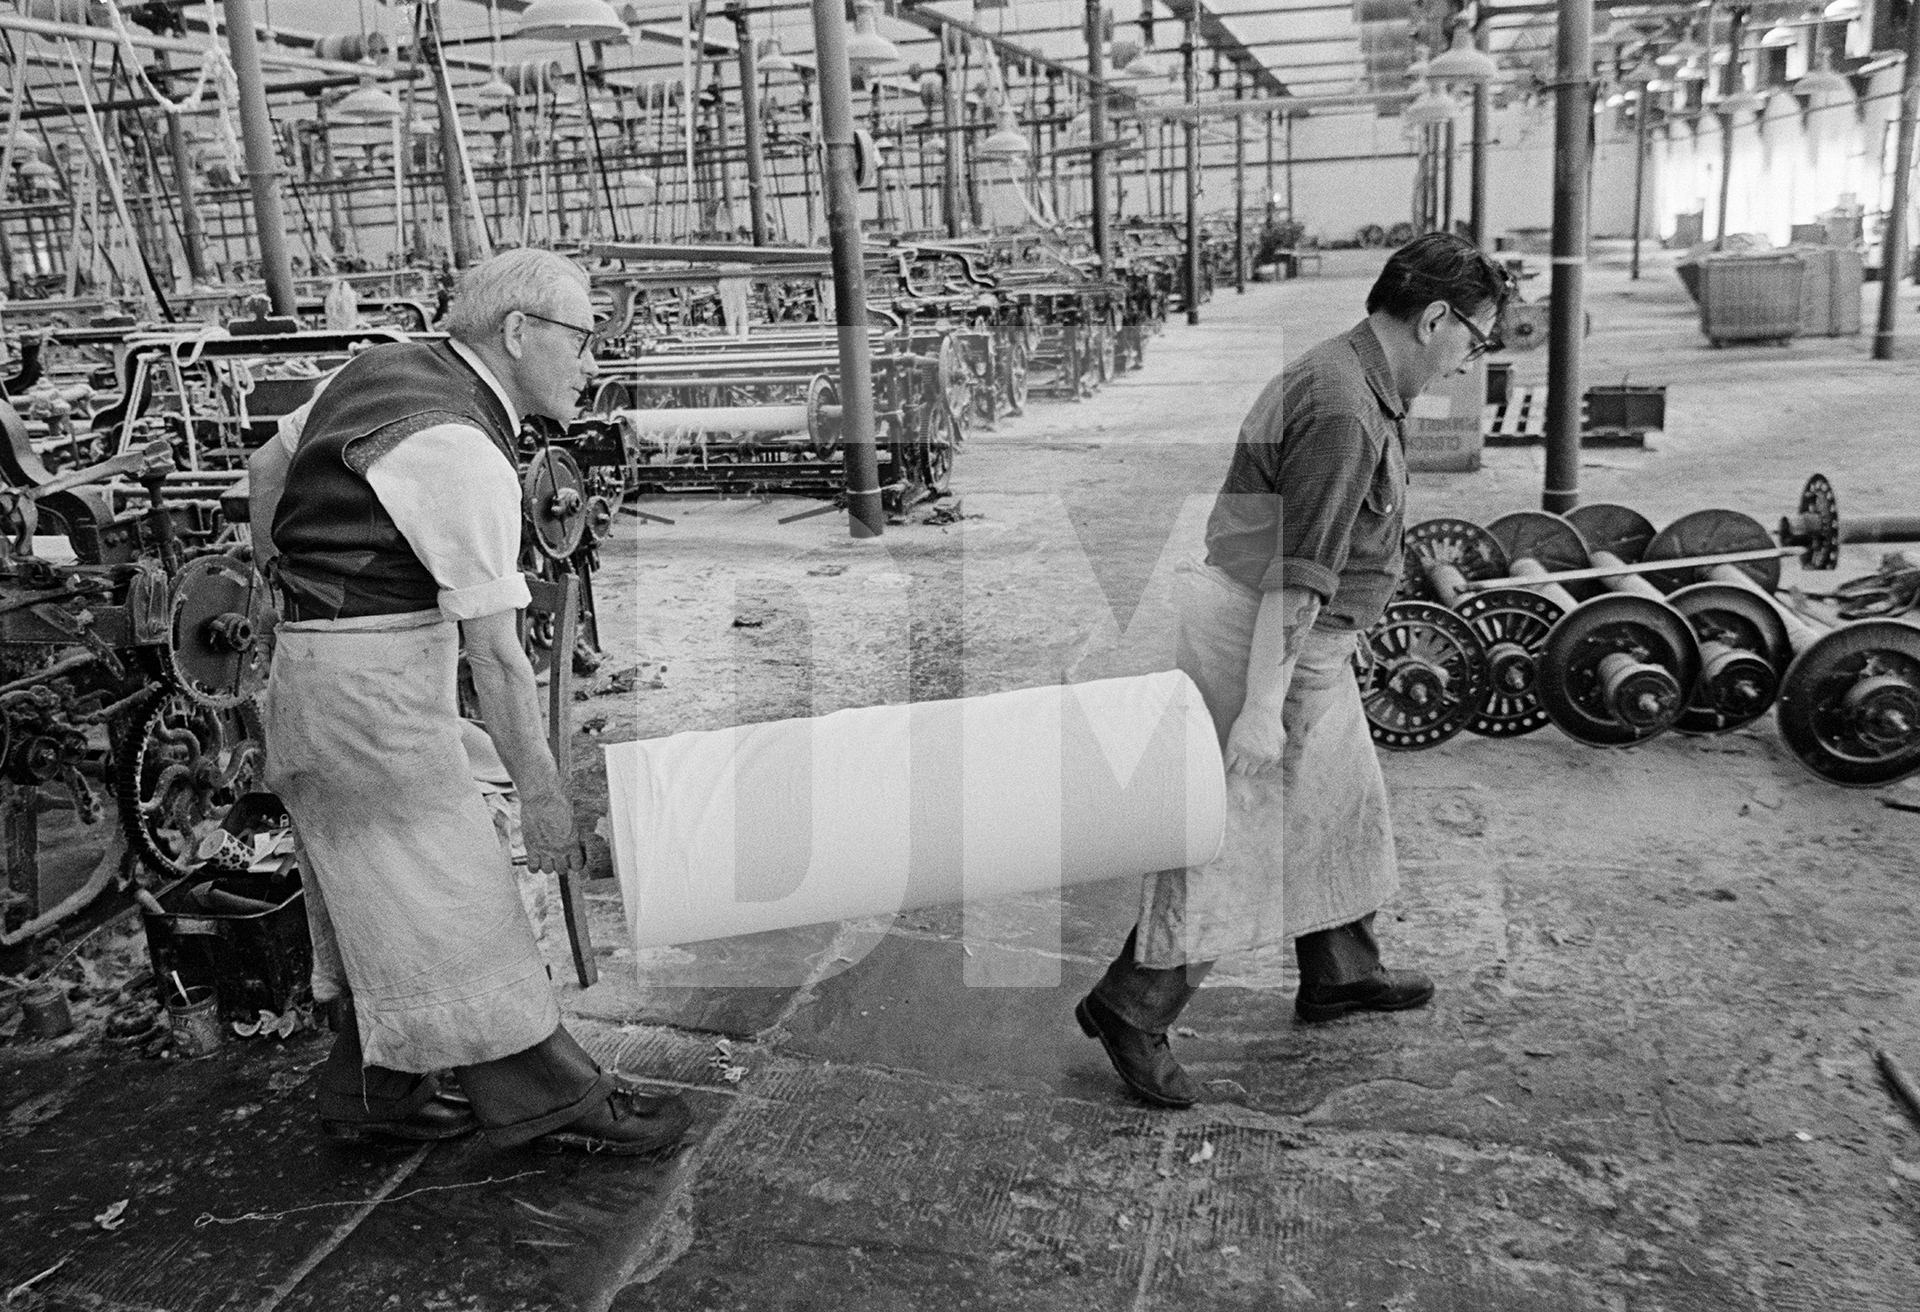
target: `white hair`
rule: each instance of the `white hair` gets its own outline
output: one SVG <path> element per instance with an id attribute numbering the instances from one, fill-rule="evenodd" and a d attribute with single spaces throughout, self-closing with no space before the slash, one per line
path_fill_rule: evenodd
<path id="1" fill-rule="evenodd" d="M 572 260 L 547 249 L 519 248 L 499 253 L 461 274 L 443 327 L 453 338 L 469 344 L 481 342 L 496 332 L 507 315 L 515 310 L 554 317 L 560 309 L 561 292 L 568 284 L 587 291 L 590 282 L 584 269 Z"/>

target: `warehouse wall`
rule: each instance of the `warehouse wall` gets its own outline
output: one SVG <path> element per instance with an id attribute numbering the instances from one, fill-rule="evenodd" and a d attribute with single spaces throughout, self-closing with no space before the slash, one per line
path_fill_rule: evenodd
<path id="1" fill-rule="evenodd" d="M 1416 164 L 1404 122 L 1363 111 L 1299 119 L 1293 131 L 1293 207 L 1311 236 L 1324 244 L 1350 239 L 1364 225 L 1387 227 L 1411 220 Z M 1543 102 L 1497 110 L 1491 115 L 1487 197 L 1489 234 L 1551 227 L 1554 154 L 1552 105 Z M 1599 236 L 1627 235 L 1632 227 L 1633 138 L 1612 128 L 1610 117 L 1596 145 L 1591 210 L 1592 229 Z M 1232 212 L 1234 181 L 1231 121 L 1215 120 L 1203 146 L 1202 213 L 1223 215 Z M 1136 216 L 1150 203 L 1158 213 L 1159 176 L 1141 177 L 1143 163 L 1158 169 L 1161 158 L 1149 139 L 1149 155 L 1122 163 L 1120 170 L 1121 215 Z M 1268 204 L 1265 123 L 1257 118 L 1248 123 L 1246 186 L 1250 220 L 1256 223 Z M 1025 226 L 1030 216 L 1010 186 L 996 180 L 984 187 L 983 206 L 990 222 L 1004 229 Z M 1464 222 L 1469 210 L 1468 121 L 1463 115 L 1457 128 L 1453 215 Z M 1272 185 L 1277 211 L 1285 213 L 1287 192 L 1284 131 L 1277 133 Z M 1084 184 L 1071 185 L 1061 208 L 1071 213 L 1085 208 Z M 1646 233 L 1653 234 L 1655 209 L 1649 180 L 1644 206 Z M 1177 170 L 1172 177 L 1173 216 L 1182 213 L 1181 181 Z M 1005 178 L 1002 165 L 989 170 L 995 179 Z M 1028 192 L 1037 201 L 1045 183 Z M 1045 161 L 1034 166 L 1044 178 Z"/>

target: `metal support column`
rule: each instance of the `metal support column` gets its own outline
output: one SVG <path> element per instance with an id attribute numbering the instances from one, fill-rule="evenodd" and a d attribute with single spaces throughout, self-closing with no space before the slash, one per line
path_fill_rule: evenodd
<path id="1" fill-rule="evenodd" d="M 1588 243 L 1587 225 L 1591 145 L 1591 40 L 1593 0 L 1559 0 L 1555 108 L 1555 163 L 1547 408 L 1545 429 L 1546 463 L 1542 505 L 1548 512 L 1565 512 L 1578 504 L 1582 395 L 1581 351 L 1584 322 L 1584 272 Z"/>
<path id="2" fill-rule="evenodd" d="M 1443 154 L 1442 179 L 1443 194 L 1440 209 L 1441 218 L 1438 227 L 1449 234 L 1453 232 L 1454 198 L 1454 170 L 1457 147 L 1456 124 L 1450 118 L 1443 126 L 1439 134 Z"/>
<path id="3" fill-rule="evenodd" d="M 1275 217 L 1277 201 L 1275 186 L 1275 114 L 1269 110 L 1265 116 L 1265 187 L 1264 212 L 1266 224 L 1271 226 Z"/>
<path id="4" fill-rule="evenodd" d="M 224 18 L 237 86 L 245 159 L 264 278 L 273 314 L 287 318 L 295 314 L 296 303 L 279 192 L 279 167 L 272 123 L 267 106 L 256 33 L 249 0 L 223 0 Z"/>
<path id="5" fill-rule="evenodd" d="M 1632 236 L 1630 263 L 1630 279 L 1638 280 L 1640 276 L 1641 248 L 1644 223 L 1644 177 L 1646 158 L 1647 121 L 1649 113 L 1650 92 L 1642 84 L 1635 107 L 1636 120 Z"/>
<path id="6" fill-rule="evenodd" d="M 962 131 L 962 95 L 964 76 L 959 53 L 959 45 L 954 28 L 943 27 L 941 31 L 942 123 L 944 138 L 943 161 L 943 197 L 946 232 L 949 237 L 961 237 L 965 231 L 966 199 L 964 173 L 964 139 Z"/>
<path id="7" fill-rule="evenodd" d="M 1247 264 L 1245 184 L 1246 164 L 1246 114 L 1235 114 L 1235 188 L 1236 294 L 1244 295 L 1246 288 Z M 1235 100 L 1241 100 L 1245 97 L 1244 76 L 1235 72 Z"/>
<path id="8" fill-rule="evenodd" d="M 1089 75 L 1088 95 L 1091 190 L 1090 202 L 1093 244 L 1103 274 L 1111 269 L 1110 237 L 1108 212 L 1110 156 L 1107 147 L 1108 133 L 1104 52 L 1104 11 L 1098 0 L 1088 0 L 1083 11 Z"/>
<path id="9" fill-rule="evenodd" d="M 1473 88 L 1471 106 L 1471 134 L 1469 168 L 1469 214 L 1470 238 L 1476 246 L 1484 250 L 1487 244 L 1486 217 L 1486 195 L 1489 129 L 1489 90 L 1486 82 L 1477 82 Z M 1476 7 L 1478 15 L 1473 32 L 1474 46 L 1484 54 L 1487 49 L 1487 28 L 1484 8 Z"/>
<path id="10" fill-rule="evenodd" d="M 856 538 L 879 537 L 883 531 L 883 512 L 878 482 L 874 403 L 867 323 L 866 292 L 855 153 L 854 121 L 845 11 L 842 0 L 811 0 L 823 142 L 826 150 L 825 181 L 838 332 L 839 396 L 842 410 L 841 429 L 851 535 Z"/>
<path id="11" fill-rule="evenodd" d="M 764 147 L 757 67 L 757 57 L 747 12 L 735 6 L 729 13 L 735 23 L 742 94 L 741 108 L 745 133 L 747 184 L 752 239 L 754 246 L 766 246 L 769 240 L 766 201 Z"/>
<path id="12" fill-rule="evenodd" d="M 1198 324 L 1202 279 L 1202 259 L 1199 206 L 1200 184 L 1200 120 L 1197 114 L 1184 122 L 1185 240 L 1185 261 L 1187 284 L 1186 318 L 1189 324 Z M 1191 15 L 1187 21 L 1183 49 L 1185 104 L 1197 105 L 1197 23 Z"/>
<path id="13" fill-rule="evenodd" d="M 1920 9 L 1908 7 L 1906 52 L 1895 153 L 1892 204 L 1883 229 L 1879 308 L 1873 346 L 1873 359 L 1885 360 L 1893 359 L 1898 288 L 1903 280 L 1907 260 L 1910 190 L 1916 123 L 1920 116 Z"/>
<path id="14" fill-rule="evenodd" d="M 423 30 L 420 35 L 421 52 L 429 62 L 436 93 L 442 183 L 448 208 L 448 234 L 453 264 L 456 269 L 464 269 L 474 264 L 474 245 L 469 224 L 477 215 L 469 215 L 469 202 L 464 189 L 460 160 L 461 146 L 458 113 L 437 29 L 437 6 L 422 6 Z M 586 95 L 585 80 L 582 76 L 582 96 Z"/>
<path id="15" fill-rule="evenodd" d="M 1734 112 L 1726 111 L 1719 114 L 1722 137 L 1721 168 L 1715 250 L 1723 250 L 1727 231 L 1730 197 L 1730 178 L 1733 155 Z M 1730 16 L 1728 44 L 1729 56 L 1726 66 L 1724 94 L 1730 96 L 1741 88 L 1740 45 L 1748 10 L 1743 7 L 1735 7 Z"/>

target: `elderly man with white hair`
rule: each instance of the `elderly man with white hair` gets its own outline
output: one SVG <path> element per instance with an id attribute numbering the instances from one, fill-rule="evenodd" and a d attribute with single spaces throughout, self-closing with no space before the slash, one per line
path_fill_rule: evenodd
<path id="1" fill-rule="evenodd" d="M 464 646 L 487 731 L 520 796 L 527 861 L 534 871 L 582 871 L 586 857 L 540 725 L 535 676 L 517 634 L 516 616 L 530 598 L 517 564 L 522 523 L 515 437 L 527 413 L 567 421 L 595 368 L 588 280 L 578 265 L 554 253 L 522 248 L 492 258 L 465 274 L 448 311 L 448 342 L 377 344 L 345 364 L 250 462 L 256 561 L 279 588 L 283 605 L 267 697 L 267 776 L 292 815 L 305 854 L 317 1000 L 336 1002 L 337 1041 L 320 1077 L 319 1114 L 335 1138 L 445 1139 L 479 1126 L 493 1144 L 640 1154 L 672 1146 L 691 1121 L 682 1099 L 644 1094 L 600 1069 L 565 1028 L 489 811 L 469 772 L 456 700 L 456 659 Z M 456 1071 L 463 1098 L 443 1097 L 439 1072 Z"/>

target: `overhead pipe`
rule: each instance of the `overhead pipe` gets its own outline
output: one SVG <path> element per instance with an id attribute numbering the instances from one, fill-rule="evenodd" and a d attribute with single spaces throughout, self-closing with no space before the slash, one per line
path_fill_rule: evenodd
<path id="1" fill-rule="evenodd" d="M 0 12 L 0 29 L 56 38 L 116 44 L 123 40 L 136 48 L 202 56 L 208 53 L 208 46 L 176 38 L 162 37 L 137 29 L 129 29 L 123 37 L 110 28 L 37 19 L 10 12 Z M 386 78 L 393 76 L 389 71 L 368 65 L 294 54 L 277 49 L 260 52 L 255 40 L 257 63 L 265 67 L 332 74 L 341 76 Z M 246 25 L 250 35 L 254 31 L 250 21 Z"/>

